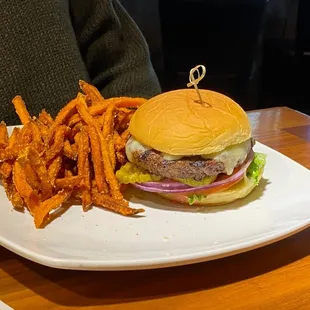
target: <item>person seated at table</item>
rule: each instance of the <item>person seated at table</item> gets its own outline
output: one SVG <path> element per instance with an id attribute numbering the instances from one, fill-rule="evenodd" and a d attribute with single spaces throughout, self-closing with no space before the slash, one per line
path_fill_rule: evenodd
<path id="1" fill-rule="evenodd" d="M 43 108 L 53 115 L 70 100 L 74 98 L 79 90 L 79 80 L 85 80 L 96 86 L 101 92 L 105 98 L 119 96 L 138 96 L 149 98 L 161 92 L 160 86 L 150 59 L 148 46 L 140 30 L 118 0 L 65 0 L 55 1 L 49 0 L 43 1 L 39 0 L 27 1 L 14 0 L 2 2 L 0 17 L 2 23 L 0 57 L 0 91 L 2 107 L 0 111 L 0 119 L 5 121 L 8 125 L 20 123 L 10 101 L 14 96 L 21 95 L 25 101 L 31 115 L 37 115 Z"/>

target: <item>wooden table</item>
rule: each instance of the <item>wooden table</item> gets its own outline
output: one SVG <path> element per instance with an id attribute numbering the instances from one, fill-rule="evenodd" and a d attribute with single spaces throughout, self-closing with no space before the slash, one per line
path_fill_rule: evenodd
<path id="1" fill-rule="evenodd" d="M 33 263 L 0 248 L 0 299 L 15 309 L 63 309 L 67 308 L 114 309 L 138 310 L 143 309 L 212 309 L 277 309 L 310 309 L 310 230 L 306 230 L 287 239 L 265 247 L 235 256 L 208 262 L 188 266 L 146 271 L 114 272 L 87 272 L 56 270 Z M 253 128 L 254 136 L 260 141 L 292 158 L 310 169 L 310 117 L 286 108 L 272 108 L 264 110 L 253 111 L 249 113 Z"/>

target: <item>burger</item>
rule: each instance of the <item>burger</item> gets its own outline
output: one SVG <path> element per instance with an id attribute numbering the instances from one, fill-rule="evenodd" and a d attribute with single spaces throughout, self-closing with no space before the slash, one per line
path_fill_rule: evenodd
<path id="1" fill-rule="evenodd" d="M 134 113 L 129 126 L 130 137 L 126 145 L 126 154 L 128 162 L 117 171 L 116 176 L 121 184 L 130 184 L 143 191 L 155 193 L 170 200 L 184 204 L 205 206 L 226 204 L 245 197 L 250 194 L 259 183 L 262 177 L 266 160 L 265 154 L 255 153 L 253 149 L 255 141 L 252 137 L 250 123 L 246 113 L 234 100 L 220 93 L 209 90 L 200 90 L 200 99 L 195 89 L 179 89 L 163 93 L 148 100 Z"/>

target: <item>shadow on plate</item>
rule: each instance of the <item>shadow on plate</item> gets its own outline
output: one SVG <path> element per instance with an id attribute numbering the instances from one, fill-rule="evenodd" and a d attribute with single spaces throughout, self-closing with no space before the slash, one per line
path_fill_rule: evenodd
<path id="1" fill-rule="evenodd" d="M 262 178 L 258 186 L 247 196 L 232 203 L 227 204 L 219 206 L 209 206 L 205 207 L 201 206 L 195 206 L 183 205 L 179 203 L 172 202 L 157 195 L 153 193 L 147 193 L 132 187 L 128 189 L 124 195 L 124 197 L 133 203 L 139 203 L 144 206 L 151 208 L 158 209 L 165 211 L 172 211 L 198 213 L 209 213 L 220 212 L 224 210 L 234 210 L 245 206 L 254 201 L 256 201 L 262 198 L 267 188 L 270 183 L 266 178 Z"/>
<path id="2" fill-rule="evenodd" d="M 41 229 L 43 229 L 47 226 L 51 224 L 51 223 L 59 218 L 71 207 L 72 207 L 72 204 L 68 203 L 65 203 L 63 204 L 53 212 L 50 215 L 48 221 L 46 221 L 42 224 Z"/>

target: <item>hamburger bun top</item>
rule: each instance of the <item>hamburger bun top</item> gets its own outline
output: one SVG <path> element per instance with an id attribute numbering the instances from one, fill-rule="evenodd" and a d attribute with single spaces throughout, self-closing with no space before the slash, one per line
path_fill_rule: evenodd
<path id="1" fill-rule="evenodd" d="M 131 120 L 129 127 L 130 134 L 137 140 L 144 145 L 159 151 L 173 155 L 200 155 L 218 152 L 229 146 L 243 142 L 251 137 L 251 128 L 249 120 L 244 110 L 234 101 L 230 98 L 217 92 L 208 90 L 199 90 L 204 104 L 200 104 L 196 89 L 181 89 L 163 93 L 152 98 L 142 105 L 134 114 Z"/>

